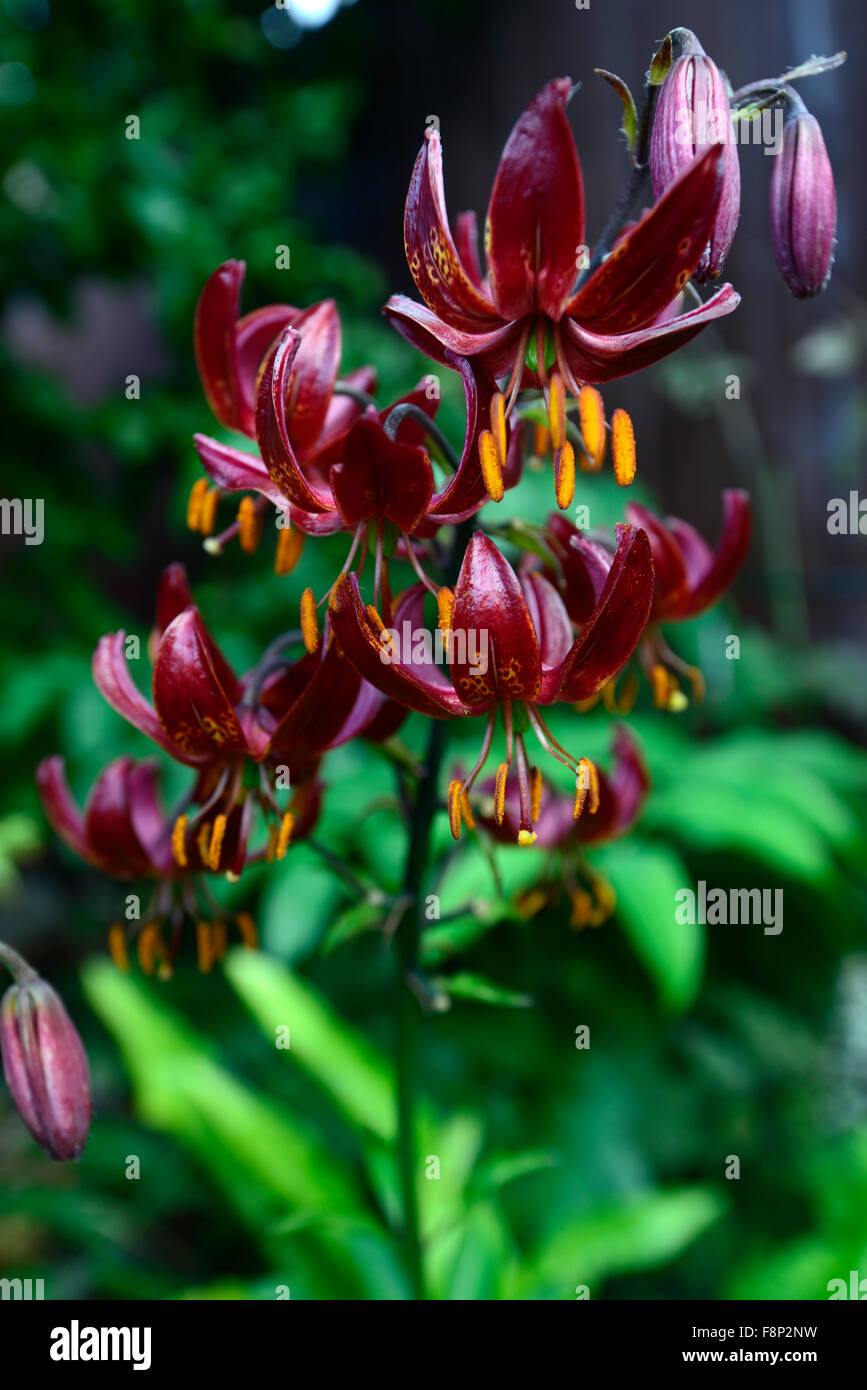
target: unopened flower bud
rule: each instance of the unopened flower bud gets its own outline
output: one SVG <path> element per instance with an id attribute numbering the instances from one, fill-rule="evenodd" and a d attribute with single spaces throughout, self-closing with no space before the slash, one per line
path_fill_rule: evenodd
<path id="1" fill-rule="evenodd" d="M 740 167 L 726 85 L 719 68 L 703 51 L 699 42 L 689 31 L 680 31 L 686 36 L 685 51 L 671 66 L 660 88 L 651 136 L 649 159 L 654 197 L 659 199 L 700 153 L 715 144 L 723 144 L 721 192 L 708 244 L 694 273 L 694 278 L 703 281 L 720 275 L 734 237 L 740 213 Z"/>
<path id="2" fill-rule="evenodd" d="M 83 1045 L 59 995 L 48 983 L 30 971 L 9 987 L 0 1002 L 0 1041 L 5 1079 L 15 1104 L 32 1135 L 49 1156 L 60 1161 L 79 1157 L 88 1137 L 91 1115 L 89 1068 Z"/>
<path id="3" fill-rule="evenodd" d="M 776 261 L 790 291 L 797 299 L 813 296 L 824 290 L 830 278 L 834 256 L 836 224 L 836 198 L 833 174 L 819 123 L 805 108 L 801 107 L 786 120 L 783 131 L 782 148 L 773 161 L 770 192 L 770 208 L 772 239 Z"/>

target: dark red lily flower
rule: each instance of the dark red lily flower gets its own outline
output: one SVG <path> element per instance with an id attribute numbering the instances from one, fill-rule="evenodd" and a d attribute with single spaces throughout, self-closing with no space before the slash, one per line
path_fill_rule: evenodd
<path id="1" fill-rule="evenodd" d="M 382 712 L 382 697 L 363 683 L 328 635 L 319 652 L 296 663 L 267 656 L 266 662 L 239 679 L 213 642 L 190 595 L 183 566 L 173 565 L 165 572 L 159 591 L 155 632 L 152 706 L 138 690 L 129 674 L 123 631 L 102 638 L 93 657 L 94 682 L 114 709 L 176 760 L 200 772 L 193 799 L 200 807 L 193 817 L 183 813 L 175 823 L 172 847 L 176 861 L 184 868 L 203 823 L 213 823 L 209 853 L 210 867 L 236 874 L 241 871 L 220 852 L 232 811 L 241 806 L 243 828 L 248 826 L 257 800 L 266 816 L 279 819 L 271 831 L 281 858 L 293 829 L 293 813 L 279 809 L 274 787 L 307 781 L 321 753 L 364 731 Z M 244 787 L 244 770 L 250 762 L 260 765 L 258 792 Z"/>
<path id="2" fill-rule="evenodd" d="M 632 654 L 649 615 L 653 589 L 652 561 L 647 537 L 630 526 L 618 528 L 618 550 L 593 613 L 575 641 L 564 601 L 541 573 L 526 571 L 519 578 L 488 536 L 476 531 L 467 548 L 454 593 L 441 594 L 440 610 L 446 670 L 440 670 L 422 624 L 424 589 L 416 585 L 398 605 L 393 629 L 387 630 L 376 612 L 363 606 L 355 575 L 343 575 L 331 594 L 330 607 L 333 629 L 342 650 L 370 683 L 406 706 L 436 718 L 488 715 L 480 757 L 468 778 L 449 787 L 449 820 L 456 839 L 469 809 L 468 794 L 486 759 L 493 739 L 497 711 L 502 707 L 506 736 L 506 756 L 497 773 L 498 805 L 502 809 L 512 760 L 517 765 L 520 809 L 519 844 L 532 844 L 535 838 L 537 772 L 529 767 L 523 733 L 531 727 L 544 749 L 577 773 L 575 815 L 579 815 L 589 792 L 589 809 L 595 809 L 599 798 L 595 770 L 588 759 L 577 759 L 560 746 L 545 725 L 538 706 L 588 698 L 604 686 Z"/>
<path id="3" fill-rule="evenodd" d="M 139 959 L 149 974 L 158 962 L 162 974 L 169 975 L 180 944 L 180 930 L 185 916 L 195 924 L 200 965 L 206 969 L 225 947 L 225 923 L 213 899 L 198 885 L 207 906 L 201 911 L 196 894 L 198 876 L 222 872 L 235 879 L 245 864 L 276 855 L 273 835 L 265 849 L 249 854 L 250 817 L 243 803 L 234 805 L 219 825 L 215 817 L 202 819 L 194 835 L 184 837 L 183 853 L 178 855 L 177 817 L 164 812 L 159 793 L 159 765 L 154 759 L 138 763 L 130 757 L 121 757 L 106 766 L 98 776 L 82 813 L 69 790 L 63 757 L 56 755 L 42 760 L 37 769 L 36 781 L 45 812 L 56 833 L 71 850 L 112 878 L 127 880 L 147 878 L 155 881 L 154 892 L 140 919 L 112 926 L 108 939 L 113 957 L 124 968 L 128 967 L 127 941 L 137 935 Z M 312 777 L 295 789 L 290 807 L 292 843 L 311 831 L 319 812 L 322 787 Z M 237 913 L 233 915 L 246 945 L 255 945 L 256 932 L 248 913 Z M 172 928 L 167 942 L 162 933 L 167 922 Z M 217 922 L 206 920 L 217 909 Z"/>
<path id="4" fill-rule="evenodd" d="M 627 511 L 628 522 L 646 531 L 652 549 L 655 578 L 653 603 L 648 627 L 639 646 L 639 658 L 653 688 L 656 705 L 676 710 L 684 709 L 686 701 L 675 672 L 690 679 L 696 700 L 703 697 L 704 685 L 700 670 L 687 664 L 670 649 L 659 631 L 659 625 L 685 621 L 702 615 L 722 598 L 743 564 L 751 538 L 751 512 L 748 493 L 733 488 L 723 492 L 723 520 L 715 552 L 689 523 L 671 516 L 664 521 L 644 507 L 631 503 Z M 564 601 L 572 619 L 579 627 L 586 622 L 603 587 L 612 558 L 610 550 L 584 536 L 556 513 L 548 522 L 548 542 L 559 563 Z"/>
<path id="5" fill-rule="evenodd" d="M 328 454 L 363 410 L 361 399 L 376 388 L 377 374 L 371 366 L 359 369 L 337 384 L 341 352 L 341 324 L 335 303 L 328 299 L 301 310 L 288 305 L 268 305 L 240 318 L 240 301 L 245 269 L 244 261 L 228 261 L 218 268 L 205 285 L 196 308 L 194 339 L 199 374 L 210 406 L 222 424 L 255 439 L 259 377 L 264 362 L 289 328 L 297 341 L 285 382 L 284 421 L 296 455 L 313 469 L 327 465 Z M 200 480 L 192 493 L 187 517 L 191 528 L 209 536 L 213 528 L 219 491 L 255 491 L 280 506 L 281 494 L 271 495 L 260 459 L 199 434 L 195 444 L 216 487 L 209 495 L 206 480 Z M 211 540 L 210 549 L 218 549 L 237 532 L 245 549 L 252 549 L 263 520 L 265 503 L 252 501 L 240 510 L 238 521 L 221 536 Z M 282 528 L 277 571 L 286 572 L 288 554 L 298 549 L 289 540 L 289 527 Z M 224 482 L 222 476 L 227 470 L 232 482 Z M 305 529 L 317 531 L 312 521 Z"/>
<path id="6" fill-rule="evenodd" d="M 583 848 L 613 841 L 627 833 L 637 820 L 650 788 L 649 773 L 638 742 L 625 726 L 617 726 L 613 741 L 614 766 L 610 775 L 598 768 L 598 809 L 593 816 L 573 819 L 573 799 L 543 779 L 536 826 L 538 846 L 553 850 L 551 884 L 542 883 L 521 897 L 527 916 L 549 904 L 551 886 L 558 892 L 558 879 L 572 905 L 572 926 L 598 925 L 609 917 L 617 901 L 612 886 L 585 862 Z M 520 828 L 520 800 L 515 786 L 506 791 L 502 821 L 496 818 L 496 783 L 492 780 L 482 788 L 488 799 L 480 811 L 479 821 L 495 840 L 513 844 Z"/>
<path id="7" fill-rule="evenodd" d="M 406 202 L 404 229 L 407 260 L 424 306 L 400 295 L 390 298 L 384 312 L 402 335 L 436 361 L 448 364 L 450 355 L 474 359 L 489 376 L 510 378 L 505 390 L 505 415 L 509 414 L 521 386 L 536 386 L 546 393 L 555 457 L 566 445 L 564 388 L 578 398 L 583 384 L 610 381 L 649 365 L 684 345 L 707 323 L 735 309 L 740 297 L 726 284 L 706 304 L 671 318 L 666 316 L 699 263 L 709 239 L 723 184 L 723 146 L 715 146 L 699 155 L 640 220 L 627 230 L 576 292 L 574 286 L 586 249 L 583 181 L 579 159 L 565 111 L 572 88 L 568 77 L 548 83 L 518 120 L 504 148 L 485 220 L 488 279 L 483 281 L 476 246 L 474 214 L 463 214 L 453 239 L 446 213 L 439 132 L 429 128 L 415 166 Z M 496 400 L 492 431 L 496 439 L 504 402 Z"/>

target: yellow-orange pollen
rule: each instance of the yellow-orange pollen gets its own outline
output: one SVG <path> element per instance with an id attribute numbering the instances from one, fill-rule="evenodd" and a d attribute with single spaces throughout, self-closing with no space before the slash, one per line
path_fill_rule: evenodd
<path id="1" fill-rule="evenodd" d="M 257 549 L 261 538 L 262 528 L 262 518 L 252 497 L 246 496 L 241 499 L 237 515 L 239 542 L 243 551 L 248 554 L 253 554 Z"/>
<path id="2" fill-rule="evenodd" d="M 227 823 L 227 816 L 221 812 L 215 818 L 208 847 L 207 865 L 215 873 L 219 868 L 221 851 Z"/>
<path id="3" fill-rule="evenodd" d="M 505 399 L 502 393 L 496 392 L 491 400 L 490 415 L 491 431 L 501 469 L 505 467 L 508 447 L 508 434 L 506 420 Z"/>
<path id="4" fill-rule="evenodd" d="M 274 852 L 276 859 L 281 860 L 284 858 L 289 846 L 294 825 L 294 818 L 291 812 L 286 812 L 282 818 Z"/>
<path id="5" fill-rule="evenodd" d="M 601 394 L 596 387 L 586 385 L 581 388 L 578 399 L 580 430 L 587 457 L 582 460 L 582 468 L 596 472 L 601 467 L 604 460 L 607 439 L 604 404 Z"/>
<path id="6" fill-rule="evenodd" d="M 497 825 L 502 825 L 505 811 L 505 797 L 509 766 L 508 762 L 501 762 L 498 767 L 496 775 L 494 798 L 495 806 L 495 817 Z"/>
<path id="7" fill-rule="evenodd" d="M 550 378 L 548 393 L 548 408 L 549 424 L 552 448 L 556 451 L 562 449 L 567 442 L 566 397 L 564 380 L 560 372 L 555 371 Z"/>
<path id="8" fill-rule="evenodd" d="M 117 968 L 125 973 L 131 968 L 127 946 L 125 929 L 117 922 L 110 927 L 108 935 L 108 947 L 111 958 Z"/>
<path id="9" fill-rule="evenodd" d="M 575 455 L 573 445 L 567 440 L 561 449 L 555 453 L 554 465 L 555 494 L 558 507 L 562 510 L 568 509 L 574 497 L 576 476 Z"/>
<path id="10" fill-rule="evenodd" d="M 464 796 L 462 789 L 462 782 L 458 779 L 454 779 L 449 783 L 448 794 L 448 813 L 449 825 L 452 836 L 455 840 L 460 839 L 462 803 Z"/>
<path id="11" fill-rule="evenodd" d="M 484 482 L 491 499 L 495 502 L 500 502 L 505 494 L 502 469 L 493 435 L 490 430 L 483 430 L 479 436 L 479 453 L 481 470 Z"/>
<path id="12" fill-rule="evenodd" d="M 278 529 L 278 536 L 275 559 L 275 574 L 284 575 L 293 571 L 299 560 L 304 547 L 304 533 L 284 523 Z"/>
<path id="13" fill-rule="evenodd" d="M 180 868 L 187 868 L 187 858 L 185 844 L 186 827 L 189 819 L 185 813 L 177 817 L 173 826 L 171 843 L 173 858 Z"/>
<path id="14" fill-rule="evenodd" d="M 318 650 L 319 642 L 319 636 L 315 597 L 312 588 L 307 587 L 303 592 L 300 604 L 300 618 L 302 634 L 305 646 L 308 652 L 312 654 Z"/>
<path id="15" fill-rule="evenodd" d="M 623 408 L 616 408 L 611 419 L 611 440 L 613 467 L 616 482 L 623 487 L 628 486 L 633 482 L 636 472 L 636 448 L 633 424 L 629 415 Z"/>

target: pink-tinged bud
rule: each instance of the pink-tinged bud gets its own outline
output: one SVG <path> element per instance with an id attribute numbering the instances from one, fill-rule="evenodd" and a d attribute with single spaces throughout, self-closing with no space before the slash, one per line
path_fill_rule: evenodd
<path id="1" fill-rule="evenodd" d="M 798 299 L 813 296 L 824 290 L 830 278 L 834 259 L 836 224 L 836 197 L 833 174 L 819 123 L 805 108 L 787 118 L 784 126 L 781 151 L 773 161 L 770 191 L 770 209 L 773 246 L 777 264 L 792 294 Z"/>
<path id="2" fill-rule="evenodd" d="M 738 152 L 725 81 L 716 65 L 702 50 L 692 34 L 689 50 L 673 63 L 660 88 L 651 135 L 649 160 L 654 197 L 658 199 L 698 155 L 714 144 L 724 144 L 721 190 L 709 241 L 694 274 L 695 279 L 702 281 L 720 276 L 733 240 L 740 214 L 740 173 Z"/>
<path id="3" fill-rule="evenodd" d="M 63 1160 L 77 1158 L 85 1147 L 90 1127 L 91 1109 L 88 1061 L 81 1040 L 58 994 L 46 981 L 32 974 L 9 986 L 0 1003 L 0 1041 L 5 1079 L 14 1102 L 34 1138 L 51 1158 Z"/>

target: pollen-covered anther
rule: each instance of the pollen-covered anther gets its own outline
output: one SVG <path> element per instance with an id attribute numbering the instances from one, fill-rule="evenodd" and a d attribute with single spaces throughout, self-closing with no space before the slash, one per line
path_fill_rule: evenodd
<path id="1" fill-rule="evenodd" d="M 504 495 L 503 473 L 498 456 L 497 448 L 491 430 L 483 430 L 479 436 L 479 455 L 482 474 L 489 495 L 494 502 L 500 502 Z"/>
<path id="2" fill-rule="evenodd" d="M 207 478 L 201 476 L 193 485 L 188 499 L 186 515 L 186 526 L 193 531 L 200 531 L 204 500 L 210 486 Z"/>
<path id="3" fill-rule="evenodd" d="M 294 826 L 294 817 L 291 812 L 285 812 L 282 818 L 274 849 L 274 855 L 277 860 L 282 860 L 285 856 L 291 840 L 292 831 Z"/>
<path id="4" fill-rule="evenodd" d="M 248 949 L 255 950 L 258 946 L 258 932 L 254 921 L 251 915 L 244 911 L 236 913 L 235 920 L 241 936 L 242 944 Z"/>
<path id="5" fill-rule="evenodd" d="M 555 371 L 550 378 L 548 393 L 548 406 L 549 424 L 552 448 L 556 451 L 563 448 L 567 441 L 566 395 L 563 377 L 559 371 Z"/>
<path id="6" fill-rule="evenodd" d="M 599 790 L 599 778 L 596 766 L 590 759 L 581 758 L 579 762 L 578 773 L 579 778 L 586 781 L 588 789 L 588 803 L 587 808 L 590 814 L 594 814 L 598 811 L 600 795 Z"/>
<path id="7" fill-rule="evenodd" d="M 207 862 L 210 869 L 216 872 L 220 866 L 220 859 L 227 822 L 226 814 L 220 813 L 215 818 L 208 848 L 208 855 Z"/>
<path id="8" fill-rule="evenodd" d="M 494 812 L 497 825 L 502 825 L 505 812 L 505 797 L 509 766 L 508 762 L 501 762 L 498 767 L 496 775 L 494 798 Z"/>
<path id="9" fill-rule="evenodd" d="M 118 923 L 113 923 L 109 930 L 108 937 L 108 948 L 112 961 L 118 969 L 125 973 L 129 971 L 130 964 L 125 931 L 122 925 Z"/>
<path id="10" fill-rule="evenodd" d="M 554 472 L 555 494 L 558 507 L 562 510 L 568 509 L 572 502 L 574 496 L 576 471 L 574 447 L 568 439 L 562 448 L 554 453 Z"/>
<path id="11" fill-rule="evenodd" d="M 304 533 L 288 525 L 279 527 L 275 559 L 275 574 L 284 575 L 293 571 L 301 556 L 304 546 Z"/>
<path id="12" fill-rule="evenodd" d="M 200 828 L 196 835 L 196 844 L 202 864 L 208 864 L 209 854 L 209 848 L 212 828 L 211 823 L 206 821 Z"/>
<path id="13" fill-rule="evenodd" d="M 583 442 L 588 456 L 586 462 L 582 460 L 582 468 L 595 471 L 600 468 L 604 459 L 606 444 L 606 430 L 604 404 L 600 391 L 592 386 L 586 385 L 581 388 L 578 398 L 580 428 Z"/>
<path id="14" fill-rule="evenodd" d="M 313 654 L 318 650 L 319 642 L 319 635 L 315 596 L 312 589 L 308 587 L 303 592 L 300 603 L 300 619 L 303 639 L 307 652 Z"/>
<path id="15" fill-rule="evenodd" d="M 522 847 L 527 847 L 531 846 L 536 842 L 537 836 L 536 832 L 528 829 L 523 828 L 519 830 L 517 838 L 518 845 Z"/>
<path id="16" fill-rule="evenodd" d="M 455 599 L 453 591 L 447 587 L 441 587 L 437 594 L 438 618 L 438 628 L 445 633 L 451 631 Z"/>
<path id="17" fill-rule="evenodd" d="M 153 975 L 157 959 L 161 957 L 163 952 L 160 924 L 157 920 L 146 924 L 140 931 L 137 942 L 137 952 L 140 965 L 145 975 Z"/>
<path id="18" fill-rule="evenodd" d="M 198 529 L 204 537 L 210 537 L 216 525 L 217 511 L 220 496 L 220 488 L 212 487 L 207 490 L 203 498 Z"/>
<path id="19" fill-rule="evenodd" d="M 215 960 L 220 961 L 225 956 L 227 948 L 227 938 L 226 923 L 221 919 L 219 919 L 212 924 L 213 949 Z"/>
<path id="20" fill-rule="evenodd" d="M 533 445 L 532 452 L 533 456 L 541 459 L 548 455 L 549 447 L 549 433 L 547 427 L 538 423 L 534 426 Z"/>
<path id="21" fill-rule="evenodd" d="M 498 460 L 501 468 L 505 468 L 508 446 L 508 430 L 506 421 L 505 398 L 501 392 L 496 392 L 491 400 L 490 415 L 491 431 L 496 448 Z"/>
<path id="22" fill-rule="evenodd" d="M 187 814 L 181 814 L 176 819 L 173 826 L 171 844 L 173 858 L 180 868 L 186 868 L 188 863 L 185 844 L 186 829 L 189 818 Z"/>
<path id="23" fill-rule="evenodd" d="M 676 684 L 667 669 L 659 663 L 655 663 L 649 673 L 655 708 L 664 709 L 669 708 L 669 700 L 673 690 L 676 689 Z"/>
<path id="24" fill-rule="evenodd" d="M 471 830 L 475 828 L 475 820 L 467 791 L 462 791 L 460 798 L 460 810 L 462 821 Z"/>
<path id="25" fill-rule="evenodd" d="M 613 413 L 611 420 L 611 441 L 613 468 L 616 481 L 622 487 L 631 485 L 636 475 L 636 450 L 634 430 L 631 418 L 625 410 L 619 407 Z"/>
<path id="26" fill-rule="evenodd" d="M 543 782 L 542 775 L 538 767 L 533 767 L 530 771 L 531 819 L 535 823 L 539 818 L 541 807 L 541 802 L 543 787 Z"/>
<path id="27" fill-rule="evenodd" d="M 215 955 L 215 946 L 213 932 L 210 923 L 199 921 L 196 925 L 197 964 L 200 973 L 209 973 L 213 967 Z"/>
<path id="28" fill-rule="evenodd" d="M 244 496 L 240 502 L 237 516 L 239 541 L 242 550 L 248 554 L 253 554 L 257 549 L 261 538 L 262 528 L 262 518 L 252 497 Z"/>
<path id="29" fill-rule="evenodd" d="M 453 839 L 459 840 L 461 831 L 462 791 L 462 782 L 458 779 L 454 779 L 449 783 L 448 794 L 448 814 L 449 826 Z"/>

